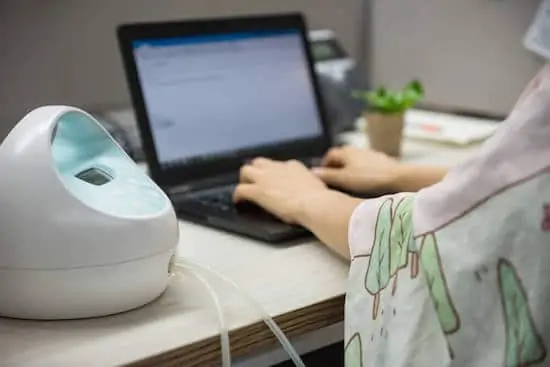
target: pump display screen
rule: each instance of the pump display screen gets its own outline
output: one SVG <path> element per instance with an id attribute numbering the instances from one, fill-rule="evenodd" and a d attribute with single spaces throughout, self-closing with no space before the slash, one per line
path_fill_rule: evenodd
<path id="1" fill-rule="evenodd" d="M 103 185 L 111 181 L 112 177 L 102 170 L 97 168 L 93 167 L 80 172 L 74 176 L 81 180 L 94 185 L 99 186 Z"/>

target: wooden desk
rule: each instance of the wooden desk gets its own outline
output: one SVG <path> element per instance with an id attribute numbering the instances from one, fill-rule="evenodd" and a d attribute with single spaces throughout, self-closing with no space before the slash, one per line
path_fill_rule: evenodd
<path id="1" fill-rule="evenodd" d="M 0 366 L 105 366 L 109 365 L 200 366 L 219 364 L 220 352 L 217 320 L 211 303 L 201 286 L 191 277 L 172 281 L 166 292 L 157 301 L 140 309 L 122 314 L 97 319 L 55 322 L 43 322 L 0 319 Z M 277 247 L 190 224 L 180 222 L 181 237 L 179 255 L 213 268 L 232 279 L 257 300 L 273 316 L 288 336 L 297 337 L 343 321 L 343 307 L 348 265 L 315 241 L 307 241 L 302 244 L 288 247 Z M 274 347 L 275 340 L 252 309 L 224 286 L 219 286 L 231 332 L 232 357 L 259 355 Z M 452 165 L 465 159 L 475 151 L 475 147 L 457 149 L 442 146 L 406 141 L 404 148 L 404 160 L 421 163 Z M 360 134 L 347 134 L 345 140 L 358 145 L 364 145 L 364 137 Z M 273 363 L 278 361 L 269 360 L 265 363 Z"/>

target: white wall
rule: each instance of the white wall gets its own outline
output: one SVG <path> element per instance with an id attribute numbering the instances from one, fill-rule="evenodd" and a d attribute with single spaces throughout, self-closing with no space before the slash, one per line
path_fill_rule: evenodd
<path id="1" fill-rule="evenodd" d="M 115 26 L 122 22 L 214 16 L 231 14 L 299 10 L 305 11 L 312 27 L 330 27 L 336 30 L 345 46 L 354 54 L 356 47 L 355 23 L 360 0 L 77 0 L 0 0 L 0 139 L 27 110 L 34 106 L 47 103 L 62 103 L 88 107 L 128 103 L 129 99 L 115 40 Z M 540 0 L 372 0 L 370 73 L 375 83 L 401 84 L 412 76 L 420 76 L 427 86 L 428 102 L 501 114 L 505 114 L 524 85 L 541 65 L 541 61 L 522 47 L 521 40 Z"/>
<path id="2" fill-rule="evenodd" d="M 347 48 L 354 52 L 354 15 L 358 2 L 354 0 L 276 0 L 84 0 L 0 0 L 0 46 L 2 50 L 0 57 L 0 139 L 4 136 L 8 129 L 27 111 L 34 106 L 49 103 L 73 104 L 85 107 L 129 103 L 129 99 L 115 37 L 115 26 L 121 22 L 220 16 L 231 14 L 258 13 L 301 10 L 307 14 L 311 28 L 330 26 L 336 30 Z"/>
<path id="3" fill-rule="evenodd" d="M 419 76 L 426 84 L 428 101 L 435 104 L 477 110 L 488 113 L 507 114 L 527 81 L 531 79 L 542 64 L 538 57 L 523 48 L 522 39 L 540 2 L 539 0 L 372 0 L 373 11 L 371 73 L 376 83 L 402 84 L 412 76 Z"/>

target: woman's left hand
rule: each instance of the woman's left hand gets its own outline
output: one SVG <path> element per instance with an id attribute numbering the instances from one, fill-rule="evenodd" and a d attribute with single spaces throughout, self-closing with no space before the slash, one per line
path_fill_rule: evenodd
<path id="1" fill-rule="evenodd" d="M 287 223 L 296 224 L 301 224 L 301 216 L 309 202 L 315 201 L 315 197 L 328 192 L 327 186 L 303 164 L 297 161 L 280 162 L 262 158 L 256 158 L 249 164 L 242 167 L 240 173 L 240 183 L 235 190 L 234 197 L 235 202 L 250 201 L 262 207 Z"/>

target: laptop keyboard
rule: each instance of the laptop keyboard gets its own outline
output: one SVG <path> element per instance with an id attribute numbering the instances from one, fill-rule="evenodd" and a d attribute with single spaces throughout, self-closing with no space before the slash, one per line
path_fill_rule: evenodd
<path id="1" fill-rule="evenodd" d="M 233 201 L 233 193 L 236 185 L 228 185 L 209 189 L 201 190 L 199 191 L 182 195 L 181 199 L 174 198 L 176 202 L 181 201 L 189 201 L 200 204 L 201 206 L 211 208 L 229 214 L 246 214 L 267 219 L 274 219 L 278 221 L 278 219 L 254 204 L 248 202 L 236 204 Z M 300 160 L 308 167 L 318 165 L 319 159 L 310 158 Z"/>
<path id="2" fill-rule="evenodd" d="M 198 194 L 194 199 L 202 204 L 206 206 L 215 207 L 220 210 L 225 211 L 234 211 L 236 210 L 235 206 L 233 202 L 233 197 L 234 185 L 226 187 L 210 190 L 205 193 Z"/>
<path id="3" fill-rule="evenodd" d="M 233 201 L 233 194 L 235 186 L 231 185 L 199 192 L 186 196 L 186 199 L 199 204 L 205 207 L 211 208 L 230 215 L 250 215 L 260 219 L 265 219 L 274 220 L 280 223 L 280 220 L 257 205 L 247 202 L 236 204 Z"/>

